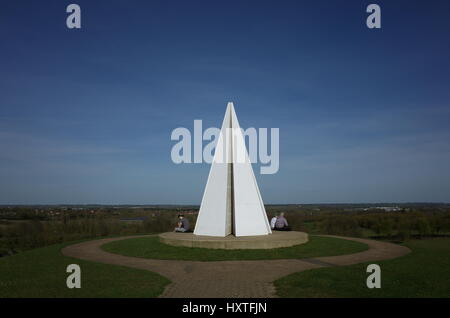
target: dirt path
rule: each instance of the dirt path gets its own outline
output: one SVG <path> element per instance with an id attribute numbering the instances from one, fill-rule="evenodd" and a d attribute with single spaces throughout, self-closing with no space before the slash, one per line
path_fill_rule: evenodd
<path id="1" fill-rule="evenodd" d="M 213 297 L 221 297 L 234 298 L 243 297 L 254 298 L 258 297 L 263 298 L 276 297 L 273 282 L 277 279 L 292 273 L 320 267 L 350 265 L 364 262 L 390 259 L 402 256 L 410 252 L 408 248 L 399 245 L 373 240 L 335 236 L 329 236 L 364 243 L 370 246 L 368 250 L 358 253 L 346 255 L 297 260 L 292 259 L 246 261 L 219 261 L 205 262 L 195 261 L 161 260 L 132 257 L 109 253 L 99 248 L 104 244 L 115 241 L 138 237 L 145 237 L 145 235 L 111 238 L 89 241 L 68 246 L 62 249 L 62 253 L 67 256 L 97 262 L 124 266 L 152 271 L 160 274 L 170 279 L 172 283 L 168 286 L 160 297 L 192 298 Z"/>

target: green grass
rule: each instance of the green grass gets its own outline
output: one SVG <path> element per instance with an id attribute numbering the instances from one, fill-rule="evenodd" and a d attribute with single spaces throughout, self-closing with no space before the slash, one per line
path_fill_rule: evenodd
<path id="1" fill-rule="evenodd" d="M 367 244 L 340 239 L 324 237 L 310 236 L 310 240 L 308 243 L 291 247 L 274 249 L 238 250 L 211 249 L 201 248 L 177 247 L 160 243 L 157 237 L 134 238 L 109 243 L 102 246 L 103 250 L 113 253 L 144 258 L 179 260 L 213 261 L 230 260 L 251 260 L 274 259 L 308 258 L 312 257 L 340 255 L 354 253 L 362 251 L 368 248 Z"/>
<path id="2" fill-rule="evenodd" d="M 342 267 L 323 268 L 296 273 L 282 278 L 275 282 L 278 295 L 282 297 L 378 297 L 450 297 L 450 238 L 437 238 L 433 239 L 414 240 L 404 244 L 412 249 L 412 253 L 396 259 L 376 262 L 372 262 Z M 381 289 L 367 289 L 366 280 L 369 274 L 366 269 L 369 263 L 375 263 L 381 266 Z"/>
<path id="3" fill-rule="evenodd" d="M 31 250 L 7 257 L 0 258 L 0 298 L 17 297 L 51 297 L 155 297 L 162 293 L 169 280 L 157 274 L 144 270 L 135 269 L 114 265 L 96 263 L 63 256 L 60 251 L 62 247 L 74 243 L 64 243 Z M 65 268 L 70 264 L 78 264 L 81 268 L 81 289 L 69 289 L 66 285 L 66 279 L 68 275 Z"/>

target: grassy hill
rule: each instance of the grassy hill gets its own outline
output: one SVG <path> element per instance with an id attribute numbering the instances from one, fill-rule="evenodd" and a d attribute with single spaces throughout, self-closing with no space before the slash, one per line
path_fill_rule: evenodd
<path id="1" fill-rule="evenodd" d="M 350 266 L 325 268 L 310 270 L 289 275 L 276 281 L 277 294 L 282 297 L 387 297 L 450 297 L 450 238 L 432 238 L 434 239 L 413 240 L 403 244 L 412 249 L 412 253 L 397 259 L 377 262 L 371 262 L 381 266 L 381 289 L 367 289 L 366 280 L 369 274 L 365 272 L 369 262 Z"/>
<path id="2" fill-rule="evenodd" d="M 238 250 L 211 249 L 170 246 L 159 242 L 158 237 L 150 237 L 136 238 L 112 242 L 102 246 L 103 250 L 113 253 L 136 257 L 160 259 L 194 260 L 205 261 L 240 260 L 286 259 L 293 259 L 341 255 L 360 252 L 366 250 L 368 246 L 362 243 L 341 239 L 325 237 L 310 236 L 308 243 L 289 247 L 272 249 Z"/>
<path id="3" fill-rule="evenodd" d="M 58 244 L 26 251 L 12 256 L 0 258 L 0 298 L 19 297 L 48 297 L 52 298 L 57 297 L 133 297 L 155 297 L 162 293 L 169 280 L 157 274 L 148 271 L 112 265 L 90 262 L 63 256 L 59 250 L 70 243 Z M 65 268 L 70 264 L 78 264 L 81 268 L 81 289 L 69 289 L 66 285 L 66 279 L 68 275 Z"/>

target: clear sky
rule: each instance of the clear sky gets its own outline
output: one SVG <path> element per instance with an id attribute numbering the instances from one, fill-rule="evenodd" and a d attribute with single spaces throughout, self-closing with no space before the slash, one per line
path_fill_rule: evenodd
<path id="1" fill-rule="evenodd" d="M 233 102 L 242 127 L 278 127 L 280 131 L 280 170 L 274 175 L 256 175 L 264 203 L 395 202 L 450 201 L 450 1 L 364 1 L 360 0 L 312 1 L 213 0 L 203 1 L 102 1 L 19 1 L 7 0 L 0 4 L 0 204 L 62 204 L 66 203 L 139 204 L 200 204 L 209 169 L 209 164 L 173 164 L 169 153 L 175 142 L 170 140 L 171 131 L 177 127 L 193 128 L 193 119 L 203 119 L 205 126 L 220 127 L 228 100 Z M 66 5 L 78 3 L 82 11 L 82 30 L 69 30 L 66 26 Z M 375 30 L 366 28 L 366 5 L 378 3 L 382 10 L 382 29 Z"/>

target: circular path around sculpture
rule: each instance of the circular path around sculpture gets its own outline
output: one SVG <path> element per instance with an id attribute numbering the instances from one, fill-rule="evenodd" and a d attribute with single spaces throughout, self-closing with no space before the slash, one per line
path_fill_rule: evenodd
<path id="1" fill-rule="evenodd" d="M 273 282 L 282 277 L 293 273 L 311 269 L 333 266 L 343 266 L 372 261 L 378 261 L 396 258 L 408 254 L 411 250 L 407 247 L 385 242 L 366 239 L 326 235 L 323 236 L 349 240 L 363 243 L 368 245 L 368 250 L 353 254 L 305 259 L 288 259 L 244 261 L 214 261 L 206 262 L 198 261 L 162 260 L 133 257 L 110 253 L 101 249 L 102 245 L 115 241 L 141 237 L 147 237 L 153 235 L 140 235 L 101 239 L 69 245 L 62 249 L 62 255 L 97 262 L 124 266 L 152 271 L 164 276 L 172 281 L 160 297 L 189 298 L 202 298 L 206 297 L 219 298 L 264 298 L 277 297 Z"/>

